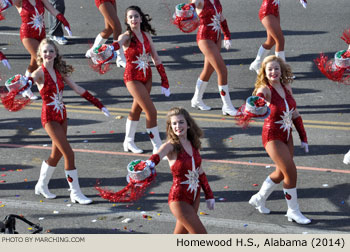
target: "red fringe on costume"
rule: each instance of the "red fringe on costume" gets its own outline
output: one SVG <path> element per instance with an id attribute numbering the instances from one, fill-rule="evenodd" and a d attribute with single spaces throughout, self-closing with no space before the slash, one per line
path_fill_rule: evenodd
<path id="1" fill-rule="evenodd" d="M 348 44 L 350 44 L 350 27 L 348 30 L 344 30 L 344 31 L 341 38 L 342 39 Z"/>
<path id="2" fill-rule="evenodd" d="M 3 20 L 5 20 L 5 18 L 2 14 L 1 12 L 0 15 L 0 21 Z"/>
<path id="3" fill-rule="evenodd" d="M 334 61 L 332 60 L 328 60 L 328 57 L 321 53 L 320 57 L 314 60 L 319 70 L 329 79 L 346 85 L 350 85 L 350 69 L 348 68 L 341 68 L 335 65 Z"/>
<path id="4" fill-rule="evenodd" d="M 23 91 L 27 86 L 20 90 L 8 92 L 6 88 L 4 87 L 0 87 L 0 95 L 1 101 L 4 106 L 7 110 L 11 112 L 15 112 L 20 110 L 24 108 L 26 106 L 31 103 L 31 100 L 29 98 L 19 97 L 21 98 L 16 98 L 19 92 Z"/>
<path id="5" fill-rule="evenodd" d="M 104 189 L 103 189 L 99 186 L 99 182 L 96 184 L 95 189 L 99 191 L 99 195 L 103 198 L 108 200 L 111 202 L 134 202 L 141 198 L 151 183 L 155 180 L 156 174 L 152 174 L 146 179 L 140 182 L 133 181 L 131 178 L 129 183 L 126 187 L 121 190 L 117 192 L 114 192 L 110 190 Z"/>

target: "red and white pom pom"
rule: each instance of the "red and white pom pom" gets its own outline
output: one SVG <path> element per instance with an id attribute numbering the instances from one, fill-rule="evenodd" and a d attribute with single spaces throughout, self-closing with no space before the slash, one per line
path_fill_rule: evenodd
<path id="1" fill-rule="evenodd" d="M 345 29 L 341 37 L 341 39 L 343 39 L 349 46 L 350 44 L 350 28 L 346 30 Z"/>
<path id="2" fill-rule="evenodd" d="M 189 4 L 178 4 L 175 8 L 175 12 L 173 16 L 173 24 L 177 26 L 181 31 L 185 33 L 189 33 L 192 32 L 198 28 L 199 24 L 199 19 L 193 6 Z"/>
<path id="3" fill-rule="evenodd" d="M 152 171 L 150 167 L 147 162 L 139 160 L 134 160 L 128 164 L 128 175 L 127 177 L 128 185 L 118 192 L 114 192 L 110 190 L 106 189 L 102 189 L 99 182 L 94 188 L 99 191 L 99 195 L 103 198 L 108 200 L 111 202 L 134 202 L 140 199 L 144 194 L 149 185 L 155 180 L 156 174 L 154 170 Z"/>
<path id="4" fill-rule="evenodd" d="M 31 87 L 32 83 L 32 81 L 27 79 L 27 78 L 19 74 L 18 74 L 7 80 L 5 84 L 6 88 L 1 86 L 0 91 L 0 98 L 2 103 L 7 110 L 11 112 L 15 112 L 20 110 L 24 108 L 26 106 L 31 103 L 31 99 L 30 99 L 26 97 L 19 96 L 22 92 Z"/>
<path id="5" fill-rule="evenodd" d="M 342 67 L 336 64 L 335 60 L 331 59 L 332 60 L 327 59 L 329 58 L 323 54 L 321 54 L 318 58 L 314 60 L 318 68 L 321 72 L 324 75 L 329 79 L 333 81 L 341 83 L 346 85 L 350 85 L 350 67 Z"/>
<path id="6" fill-rule="evenodd" d="M 235 118 L 237 120 L 236 124 L 245 129 L 248 127 L 250 122 L 251 122 L 255 119 L 263 119 L 267 118 L 270 114 L 270 108 L 268 107 L 265 99 L 261 97 L 257 96 L 251 96 L 246 99 L 246 103 L 241 106 L 238 110 L 238 112 Z"/>
<path id="7" fill-rule="evenodd" d="M 110 70 L 110 63 L 116 56 L 116 54 L 112 47 L 106 44 L 104 44 L 91 50 L 91 57 L 89 60 L 89 66 L 95 71 L 101 74 L 104 74 Z"/>

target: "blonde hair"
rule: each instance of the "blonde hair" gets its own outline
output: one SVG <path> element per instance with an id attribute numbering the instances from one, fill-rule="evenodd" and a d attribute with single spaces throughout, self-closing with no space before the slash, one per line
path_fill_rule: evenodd
<path id="1" fill-rule="evenodd" d="M 193 147 L 199 150 L 201 147 L 201 143 L 200 138 L 203 137 L 203 132 L 199 127 L 195 121 L 185 109 L 180 107 L 175 107 L 171 108 L 167 115 L 166 127 L 167 139 L 174 147 L 174 152 L 179 153 L 183 148 L 178 137 L 174 132 L 171 126 L 171 117 L 174 116 L 179 115 L 183 115 L 189 127 L 187 131 L 187 138 L 191 143 Z"/>
<path id="2" fill-rule="evenodd" d="M 279 63 L 281 70 L 281 84 L 286 85 L 286 84 L 290 84 L 293 80 L 293 73 L 292 73 L 290 65 L 289 65 L 282 59 L 274 55 L 273 55 L 266 57 L 263 61 L 255 82 L 255 88 L 252 95 L 256 95 L 257 90 L 262 87 L 269 85 L 268 78 L 267 80 L 266 73 L 266 65 L 270 62 L 275 61 Z"/>
<path id="3" fill-rule="evenodd" d="M 40 43 L 37 52 L 37 62 L 38 66 L 41 66 L 43 62 L 43 59 L 41 55 L 41 49 L 43 45 L 47 44 L 51 45 L 54 49 L 56 53 L 56 57 L 54 60 L 54 69 L 56 69 L 61 74 L 67 76 L 69 76 L 74 70 L 73 66 L 66 63 L 66 61 L 62 60 L 62 56 L 59 53 L 59 51 L 56 45 L 52 40 L 45 38 Z"/>

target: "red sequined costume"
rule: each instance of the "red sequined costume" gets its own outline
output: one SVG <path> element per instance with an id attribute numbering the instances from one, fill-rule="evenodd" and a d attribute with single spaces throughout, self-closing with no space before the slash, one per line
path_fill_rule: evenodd
<path id="1" fill-rule="evenodd" d="M 32 38 L 37 40 L 40 41 L 46 37 L 45 27 L 44 22 L 44 15 L 45 9 L 44 5 L 41 0 L 35 0 L 35 6 L 32 5 L 29 1 L 30 0 L 23 0 L 22 3 L 22 9 L 20 13 L 21 18 L 22 22 L 20 29 L 20 38 L 21 40 L 25 38 Z"/>
<path id="2" fill-rule="evenodd" d="M 114 6 L 115 4 L 115 0 L 95 0 L 95 4 L 98 9 L 99 7 L 102 3 L 109 2 L 111 2 Z"/>
<path id="3" fill-rule="evenodd" d="M 271 101 L 269 107 L 271 111 L 270 117 L 265 118 L 262 133 L 262 141 L 265 148 L 267 142 L 274 140 L 279 140 L 285 143 L 289 142 L 288 141 L 289 137 L 292 137 L 292 133 L 291 135 L 293 121 L 292 120 L 292 114 L 296 108 L 296 103 L 294 99 L 288 90 L 282 84 L 285 94 L 285 99 L 282 98 L 274 88 L 270 85 L 267 85 L 271 91 Z"/>
<path id="4" fill-rule="evenodd" d="M 57 80 L 56 84 L 49 73 L 46 68 L 42 64 L 42 68 L 44 73 L 44 87 L 39 91 L 43 101 L 41 119 L 42 125 L 44 128 L 46 123 L 51 121 L 55 121 L 61 124 L 67 119 L 66 110 L 63 100 L 63 93 L 64 85 L 62 77 L 60 73 L 56 69 L 55 71 Z"/>
<path id="5" fill-rule="evenodd" d="M 211 0 L 204 0 L 204 5 L 202 10 L 199 15 L 200 21 L 200 25 L 198 29 L 197 36 L 197 42 L 200 40 L 211 40 L 215 42 L 216 43 L 219 39 L 221 35 L 221 29 L 220 22 L 222 10 L 222 8 L 221 4 L 219 0 L 214 0 L 214 5 L 209 1 Z"/>
<path id="6" fill-rule="evenodd" d="M 175 201 L 182 201 L 186 202 L 191 205 L 193 204 L 196 198 L 200 196 L 200 185 L 199 183 L 191 185 L 190 180 L 187 176 L 190 176 L 193 172 L 192 161 L 192 157 L 184 150 L 178 153 L 176 162 L 171 166 L 171 170 L 173 177 L 173 183 L 169 193 L 168 199 L 168 203 Z M 198 150 L 192 147 L 193 155 L 195 166 L 196 171 L 193 173 L 198 172 L 201 165 L 201 157 Z"/>
<path id="7" fill-rule="evenodd" d="M 259 11 L 259 16 L 260 22 L 265 16 L 269 15 L 273 15 L 277 17 L 279 16 L 279 1 L 276 0 L 263 0 L 262 4 Z M 275 4 L 274 2 L 275 1 Z"/>
<path id="8" fill-rule="evenodd" d="M 124 82 L 126 83 L 129 81 L 139 81 L 145 84 L 148 80 L 152 78 L 152 73 L 151 68 L 149 64 L 150 54 L 151 50 L 150 43 L 145 33 L 141 31 L 143 38 L 143 44 L 139 41 L 135 34 L 132 36 L 129 47 L 125 50 L 126 66 L 124 74 Z"/>

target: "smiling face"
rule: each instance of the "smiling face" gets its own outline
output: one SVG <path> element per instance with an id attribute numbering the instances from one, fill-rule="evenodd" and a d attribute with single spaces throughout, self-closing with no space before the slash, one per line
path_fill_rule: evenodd
<path id="1" fill-rule="evenodd" d="M 265 72 L 266 74 L 266 78 L 268 79 L 269 83 L 276 83 L 280 82 L 281 74 L 281 68 L 280 64 L 276 61 L 271 61 L 266 64 Z"/>
<path id="2" fill-rule="evenodd" d="M 126 15 L 126 21 L 127 23 L 132 29 L 136 27 L 139 27 L 142 21 L 141 16 L 139 12 L 135 10 L 129 10 Z"/>
<path id="3" fill-rule="evenodd" d="M 181 115 L 175 115 L 170 118 L 171 126 L 172 129 L 175 135 L 177 135 L 178 137 L 185 136 L 186 138 L 187 134 L 188 124 L 184 116 L 180 114 Z"/>
<path id="4" fill-rule="evenodd" d="M 43 44 L 40 49 L 41 56 L 43 60 L 43 62 L 48 62 L 53 61 L 56 57 L 57 56 L 55 48 L 52 45 L 48 44 Z"/>

